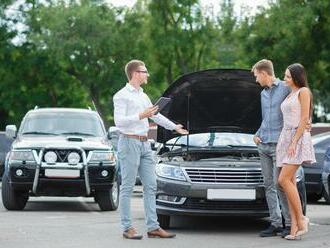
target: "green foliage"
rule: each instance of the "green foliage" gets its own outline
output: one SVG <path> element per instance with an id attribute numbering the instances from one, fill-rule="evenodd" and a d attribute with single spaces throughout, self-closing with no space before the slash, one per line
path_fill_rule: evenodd
<path id="1" fill-rule="evenodd" d="M 233 0 L 219 0 L 220 11 L 215 16 L 205 10 L 198 0 L 138 0 L 133 8 L 117 8 L 101 0 L 50 0 L 44 1 L 26 0 L 30 5 L 20 9 L 24 19 L 17 19 L 5 15 L 5 10 L 14 0 L 0 1 L 0 102 L 0 123 L 2 130 L 7 123 L 18 124 L 26 111 L 35 106 L 82 107 L 93 106 L 93 102 L 107 124 L 113 123 L 112 97 L 127 81 L 124 72 L 124 66 L 130 59 L 140 59 L 145 61 L 151 76 L 145 89 L 154 101 L 161 95 L 165 88 L 179 76 L 193 71 L 212 68 L 250 68 L 258 59 L 267 58 L 273 60 L 277 74 L 281 78 L 287 65 L 296 62 L 302 63 L 308 71 L 310 85 L 314 94 L 315 104 L 322 107 L 328 114 L 330 109 L 330 4 L 328 0 L 277 0 L 267 9 L 263 9 L 256 15 L 235 16 L 233 9 Z M 12 29 L 14 23 L 23 21 L 28 28 L 21 35 L 21 43 L 16 45 L 11 42 L 18 33 Z"/>

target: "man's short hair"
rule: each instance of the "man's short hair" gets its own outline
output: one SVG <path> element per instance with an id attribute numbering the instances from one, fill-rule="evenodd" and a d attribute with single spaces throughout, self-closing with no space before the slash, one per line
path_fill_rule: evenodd
<path id="1" fill-rule="evenodd" d="M 254 72 L 255 70 L 260 71 L 264 71 L 270 76 L 274 76 L 274 71 L 273 64 L 271 60 L 263 59 L 259 61 L 253 66 L 251 71 Z"/>
<path id="2" fill-rule="evenodd" d="M 132 60 L 128 62 L 125 66 L 125 72 L 128 79 L 129 80 L 131 80 L 133 73 L 133 72 L 138 70 L 139 66 L 145 66 L 144 62 L 140 60 Z"/>

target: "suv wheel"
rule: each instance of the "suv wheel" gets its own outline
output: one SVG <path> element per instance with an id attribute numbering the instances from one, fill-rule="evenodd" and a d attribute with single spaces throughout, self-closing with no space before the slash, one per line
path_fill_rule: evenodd
<path id="1" fill-rule="evenodd" d="M 118 181 L 116 180 L 110 190 L 102 191 L 96 191 L 95 194 L 95 199 L 99 206 L 102 211 L 112 211 L 117 209 L 119 204 L 119 195 L 120 185 Z"/>
<path id="2" fill-rule="evenodd" d="M 9 178 L 6 172 L 3 176 L 2 181 L 2 198 L 3 204 L 7 210 L 23 210 L 27 202 L 29 197 L 27 192 L 25 192 L 15 191 L 12 187 L 9 182 Z"/>
<path id="3" fill-rule="evenodd" d="M 161 227 L 165 229 L 168 229 L 170 225 L 170 216 L 168 215 L 164 215 L 158 214 L 158 221 Z"/>

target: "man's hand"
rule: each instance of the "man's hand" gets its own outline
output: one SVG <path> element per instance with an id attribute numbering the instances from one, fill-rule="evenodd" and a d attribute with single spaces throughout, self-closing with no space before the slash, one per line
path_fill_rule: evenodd
<path id="1" fill-rule="evenodd" d="M 306 125 L 306 130 L 309 132 L 311 132 L 312 127 L 311 122 L 310 120 Z"/>
<path id="2" fill-rule="evenodd" d="M 187 135 L 190 133 L 186 130 L 182 128 L 184 127 L 180 124 L 176 125 L 175 131 L 182 135 Z"/>
<path id="3" fill-rule="evenodd" d="M 262 141 L 258 136 L 254 136 L 253 139 L 254 143 L 257 145 L 261 143 L 262 143 Z"/>
<path id="4" fill-rule="evenodd" d="M 154 106 L 147 108 L 147 109 L 140 113 L 139 114 L 140 121 L 141 120 L 145 118 L 149 118 L 156 114 L 158 111 L 158 106 Z"/>

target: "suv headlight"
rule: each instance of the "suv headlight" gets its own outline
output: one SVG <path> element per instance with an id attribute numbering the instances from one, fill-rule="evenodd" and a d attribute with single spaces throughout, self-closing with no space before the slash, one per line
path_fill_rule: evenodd
<path id="1" fill-rule="evenodd" d="M 186 181 L 186 179 L 182 170 L 179 166 L 173 166 L 162 163 L 156 165 L 156 174 L 160 177 L 183 181 Z"/>
<path id="2" fill-rule="evenodd" d="M 32 152 L 32 150 L 14 150 L 10 152 L 9 161 L 13 160 L 20 161 L 24 161 L 35 162 L 35 160 L 34 156 Z"/>
<path id="3" fill-rule="evenodd" d="M 114 163 L 115 161 L 115 157 L 114 152 L 110 151 L 93 151 L 90 161 L 93 162 L 98 162 L 102 161 Z"/>

